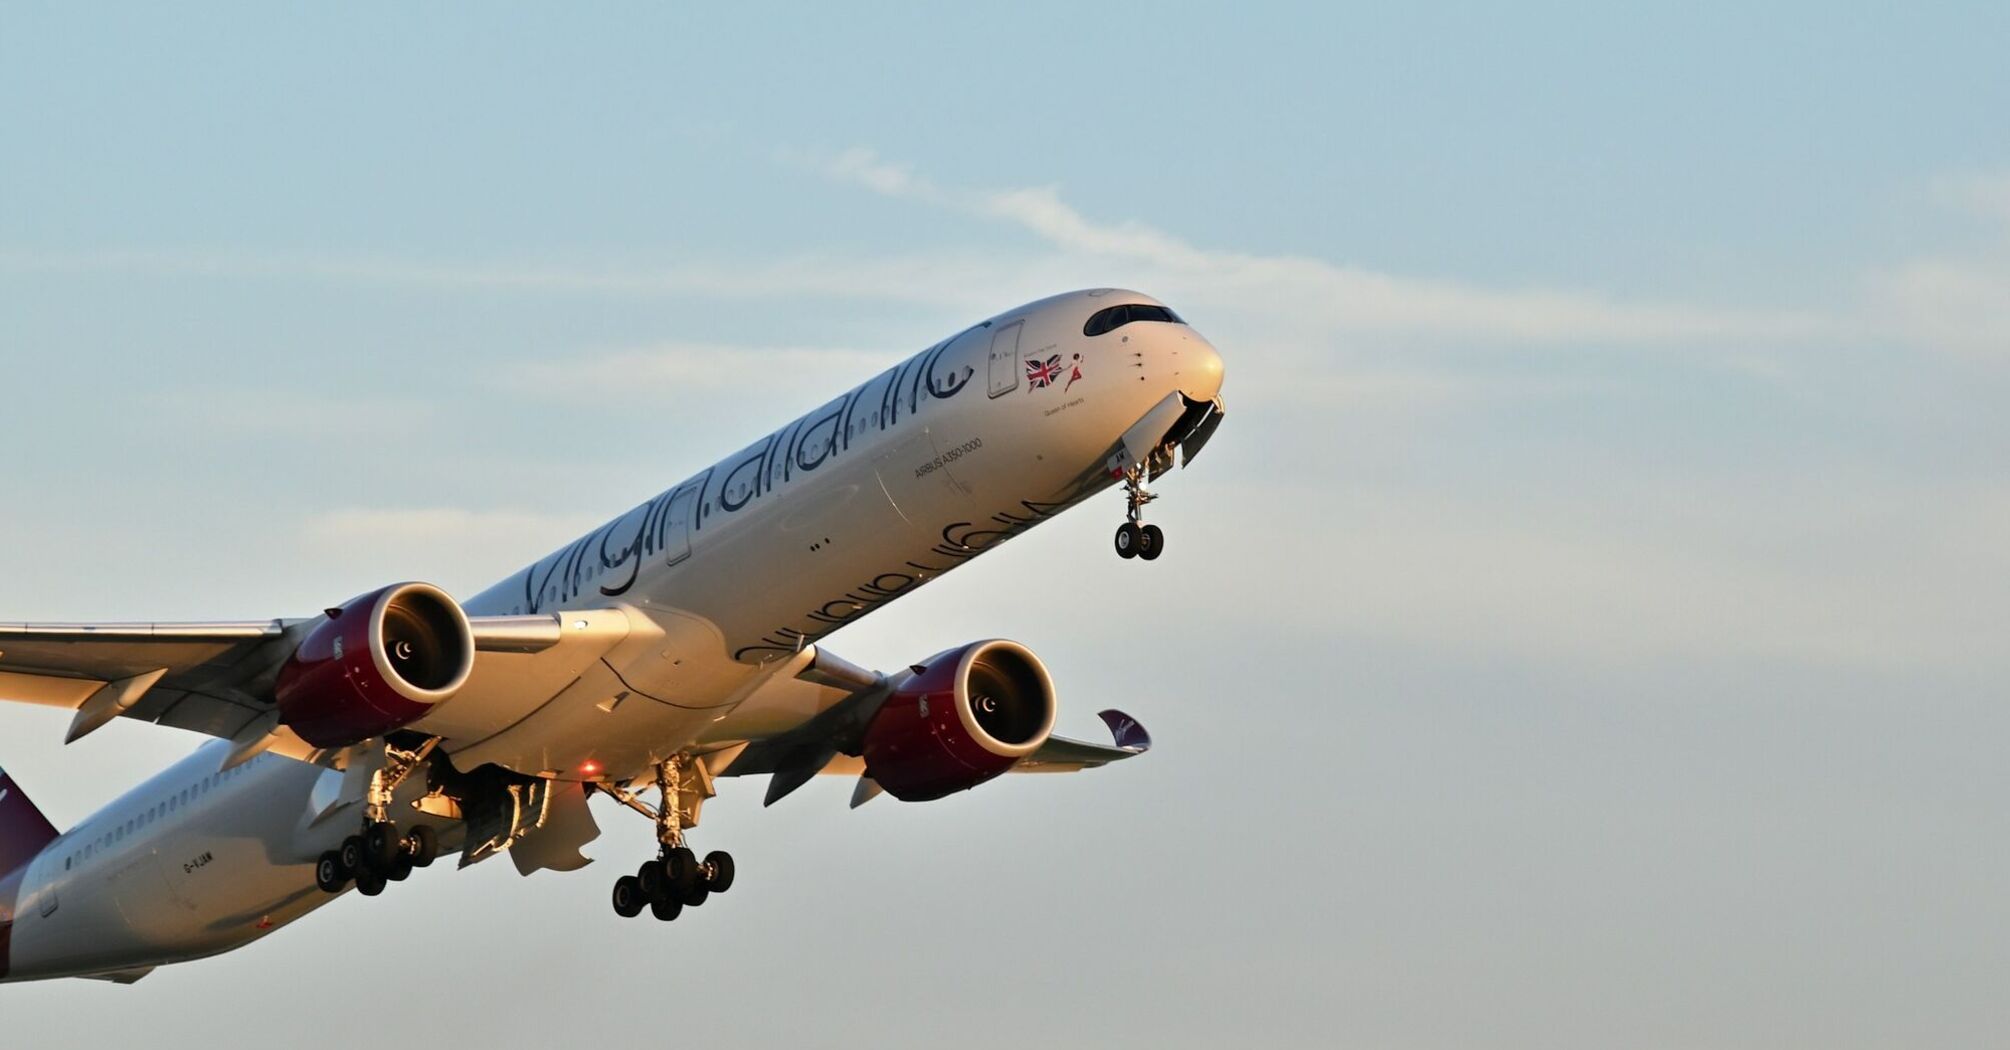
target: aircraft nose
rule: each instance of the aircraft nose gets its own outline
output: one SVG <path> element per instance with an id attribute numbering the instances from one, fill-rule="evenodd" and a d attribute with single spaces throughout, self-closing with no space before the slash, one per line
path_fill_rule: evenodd
<path id="1" fill-rule="evenodd" d="M 1198 401 L 1209 401 L 1218 396 L 1224 374 L 1224 364 L 1219 352 L 1209 343 L 1197 337 L 1182 349 L 1179 373 L 1180 391 L 1188 397 Z"/>

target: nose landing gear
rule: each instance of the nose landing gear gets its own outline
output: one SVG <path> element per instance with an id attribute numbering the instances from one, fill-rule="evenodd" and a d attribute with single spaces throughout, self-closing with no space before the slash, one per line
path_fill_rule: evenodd
<path id="1" fill-rule="evenodd" d="M 1143 466 L 1133 466 L 1124 471 L 1127 506 L 1125 523 L 1118 528 L 1114 541 L 1115 552 L 1124 559 L 1141 558 L 1148 561 L 1156 559 L 1163 550 L 1165 534 L 1157 525 L 1142 524 L 1142 507 L 1158 497 L 1146 489 Z"/>
<path id="2" fill-rule="evenodd" d="M 656 766 L 656 785 L 663 802 L 654 808 L 632 792 L 610 785 L 596 785 L 624 804 L 653 819 L 659 843 L 658 857 L 643 863 L 634 875 L 623 875 L 614 883 L 611 900 L 614 911 L 624 918 L 638 916 L 646 908 L 660 921 L 675 920 L 686 907 L 702 906 L 712 893 L 725 893 L 733 884 L 735 873 L 733 857 L 724 851 L 711 851 L 701 861 L 685 842 L 684 827 L 695 826 L 703 799 L 713 794 L 704 765 L 679 754 Z"/>

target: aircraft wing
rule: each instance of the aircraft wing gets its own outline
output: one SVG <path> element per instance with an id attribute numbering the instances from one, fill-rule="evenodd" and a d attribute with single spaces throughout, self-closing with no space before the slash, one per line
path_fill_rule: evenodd
<path id="1" fill-rule="evenodd" d="M 1015 764 L 1012 772 L 1064 772 L 1098 767 L 1143 753 L 1151 748 L 1151 739 L 1143 725 L 1130 716 L 1116 709 L 1105 709 L 1097 714 L 1112 732 L 1112 743 L 1107 745 L 1051 736 L 1033 754 Z"/>
<path id="2" fill-rule="evenodd" d="M 269 712 L 271 686 L 280 666 L 296 645 L 308 621 L 267 620 L 200 623 L 0 623 L 0 699 L 76 710 L 68 740 L 74 740 L 121 715 L 229 739 Z"/>
<path id="3" fill-rule="evenodd" d="M 0 623 L 0 700 L 54 707 L 76 712 L 65 741 L 74 741 L 121 716 L 235 741 L 247 747 L 259 742 L 288 757 L 310 759 L 317 750 L 278 726 L 272 695 L 279 672 L 316 620 L 276 620 L 173 623 Z M 571 644 L 605 645 L 609 633 L 626 634 L 625 620 L 577 638 L 578 632 L 561 632 L 557 616 L 469 617 L 480 671 L 484 653 L 536 654 Z"/>
<path id="4" fill-rule="evenodd" d="M 751 705 L 764 701 L 763 692 L 775 694 L 812 688 L 819 694 L 815 710 L 792 726 L 722 749 L 716 776 L 772 774 L 765 804 L 771 805 L 817 775 L 861 775 L 861 785 L 853 800 L 854 807 L 875 796 L 878 788 L 863 776 L 862 745 L 865 730 L 900 679 L 868 671 L 816 646 L 794 678 L 777 677 L 748 699 Z M 1102 766 L 1147 752 L 1153 742 L 1141 723 L 1121 711 L 1110 709 L 1097 713 L 1113 735 L 1108 745 L 1051 735 L 1033 753 L 1015 762 L 1009 772 L 1069 772 Z"/>

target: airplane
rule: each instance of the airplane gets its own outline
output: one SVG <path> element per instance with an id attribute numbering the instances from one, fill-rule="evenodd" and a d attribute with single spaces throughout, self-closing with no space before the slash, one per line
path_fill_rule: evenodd
<path id="1" fill-rule="evenodd" d="M 1096 494 L 1121 485 L 1126 511 L 1113 543 L 1120 557 L 1152 561 L 1165 549 L 1163 530 L 1142 520 L 1154 480 L 1192 461 L 1224 419 L 1222 359 L 1210 343 L 1156 298 L 1102 288 L 1063 294 L 1010 310 L 946 338 L 595 529 L 463 603 L 422 581 L 383 585 L 308 618 L 194 623 L 0 623 L 0 698 L 72 711 L 66 743 L 127 717 L 215 738 L 74 827 L 60 832 L 0 769 L 0 982 L 81 976 L 130 983 L 156 967 L 241 948 L 351 890 L 372 897 L 450 853 L 462 867 L 506 853 L 522 874 L 584 867 L 582 847 L 600 834 L 587 800 L 602 793 L 654 825 L 657 852 L 612 884 L 615 913 L 671 920 L 733 886 L 732 855 L 694 852 L 689 837 L 718 778 L 766 774 L 769 806 L 820 774 L 855 775 L 854 808 L 883 793 L 908 802 L 940 799 L 1012 772 L 1072 771 L 1106 765 L 1147 751 L 1151 737 L 1130 715 L 1104 709 L 1110 744 L 1055 737 L 1056 691 L 1047 667 L 1028 647 L 995 637 L 952 647 L 886 674 L 851 663 L 820 644 L 826 636 Z"/>

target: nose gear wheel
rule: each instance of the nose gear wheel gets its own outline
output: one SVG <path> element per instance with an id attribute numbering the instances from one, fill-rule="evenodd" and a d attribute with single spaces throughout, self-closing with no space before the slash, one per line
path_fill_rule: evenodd
<path id="1" fill-rule="evenodd" d="M 1126 560 L 1136 558 L 1149 561 L 1157 558 L 1164 548 L 1164 532 L 1157 526 L 1142 523 L 1143 506 L 1159 498 L 1145 487 L 1146 479 L 1145 468 L 1141 465 L 1127 468 L 1123 476 L 1126 494 L 1126 522 L 1118 528 L 1114 538 L 1114 547 L 1117 554 Z"/>

